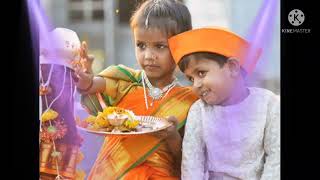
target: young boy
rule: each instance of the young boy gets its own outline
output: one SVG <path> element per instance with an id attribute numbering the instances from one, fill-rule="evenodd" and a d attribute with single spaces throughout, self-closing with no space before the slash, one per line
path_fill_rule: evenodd
<path id="1" fill-rule="evenodd" d="M 245 58 L 250 49 L 250 44 L 245 40 L 230 31 L 219 28 L 203 28 L 185 32 L 169 38 L 169 47 L 174 58 L 179 67 L 193 84 L 193 89 L 201 99 L 195 102 L 189 110 L 183 143 L 182 170 L 182 179 L 214 179 L 233 180 L 237 179 L 250 180 L 275 180 L 280 179 L 280 102 L 279 97 L 269 90 L 244 86 L 246 73 Z M 256 50 L 254 58 L 258 58 L 260 53 Z"/>

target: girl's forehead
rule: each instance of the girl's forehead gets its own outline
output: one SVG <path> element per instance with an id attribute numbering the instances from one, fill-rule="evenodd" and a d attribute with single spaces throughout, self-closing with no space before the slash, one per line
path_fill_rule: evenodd
<path id="1" fill-rule="evenodd" d="M 136 40 L 145 41 L 155 42 L 162 41 L 167 41 L 169 37 L 168 38 L 167 34 L 160 29 L 156 28 L 149 28 L 137 27 L 133 29 L 134 37 Z"/>

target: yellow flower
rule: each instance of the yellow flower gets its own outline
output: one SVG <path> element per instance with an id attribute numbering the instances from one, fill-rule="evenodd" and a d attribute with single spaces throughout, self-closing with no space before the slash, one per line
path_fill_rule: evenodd
<path id="1" fill-rule="evenodd" d="M 84 121 L 88 123 L 94 123 L 96 119 L 96 117 L 91 115 L 87 117 Z"/>
<path id="2" fill-rule="evenodd" d="M 55 111 L 51 109 L 50 109 L 46 111 L 41 115 L 41 121 L 44 122 L 55 119 L 59 114 Z"/>
<path id="3" fill-rule="evenodd" d="M 99 125 L 97 126 L 103 128 L 105 127 L 108 127 L 110 124 L 106 117 L 105 117 L 104 113 L 99 112 L 97 117 L 95 121 L 95 124 Z"/>
<path id="4" fill-rule="evenodd" d="M 129 120 L 125 121 L 124 125 L 128 128 L 130 129 L 134 129 L 135 128 L 139 125 L 139 121 L 137 120 Z"/>
<path id="5" fill-rule="evenodd" d="M 129 111 L 125 111 L 124 115 L 125 113 L 127 115 L 129 120 L 134 121 L 135 121 L 134 118 L 135 120 L 135 115 L 133 113 Z"/>
<path id="6" fill-rule="evenodd" d="M 139 123 L 140 122 L 135 120 L 135 116 L 134 113 L 123 108 L 117 107 L 108 107 L 104 109 L 102 113 L 100 112 L 99 112 L 97 117 L 95 123 L 97 123 L 97 126 L 101 127 L 105 127 L 110 126 L 110 124 L 107 118 L 108 116 L 108 115 L 116 113 L 115 114 L 127 115 L 128 116 L 128 120 L 126 121 L 125 126 L 130 129 L 133 129 L 137 127 Z"/>
<path id="7" fill-rule="evenodd" d="M 96 120 L 100 118 L 101 118 L 105 119 L 106 117 L 104 113 L 102 112 L 98 112 L 98 115 L 96 116 Z"/>
<path id="8" fill-rule="evenodd" d="M 103 114 L 107 116 L 107 115 L 112 114 L 115 110 L 116 112 L 117 107 L 108 107 L 103 110 Z"/>

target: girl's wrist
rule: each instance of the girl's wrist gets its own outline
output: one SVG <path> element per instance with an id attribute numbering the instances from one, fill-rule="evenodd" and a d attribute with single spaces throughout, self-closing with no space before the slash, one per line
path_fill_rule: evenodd
<path id="1" fill-rule="evenodd" d="M 89 91 L 92 87 L 93 86 L 94 78 L 92 77 L 89 83 L 88 87 L 84 88 L 86 89 L 78 88 L 76 89 L 81 93 Z"/>

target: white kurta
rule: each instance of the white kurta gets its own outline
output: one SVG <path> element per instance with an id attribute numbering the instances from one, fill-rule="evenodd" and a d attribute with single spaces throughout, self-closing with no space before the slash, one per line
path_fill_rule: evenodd
<path id="1" fill-rule="evenodd" d="M 249 88 L 250 95 L 241 102 L 235 105 L 227 106 L 212 106 L 205 104 L 201 99 L 194 103 L 190 109 L 187 120 L 183 142 L 182 169 L 182 179 L 202 180 L 202 179 L 225 180 L 280 180 L 280 98 L 269 90 L 258 88 Z"/>

